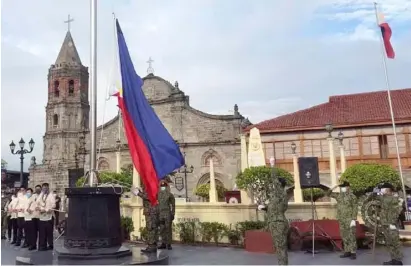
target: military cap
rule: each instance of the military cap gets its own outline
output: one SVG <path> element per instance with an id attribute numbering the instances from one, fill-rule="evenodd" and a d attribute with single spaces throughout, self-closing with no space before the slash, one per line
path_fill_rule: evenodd
<path id="1" fill-rule="evenodd" d="M 349 187 L 350 185 L 350 183 L 346 181 L 342 182 L 339 186 L 340 187 Z"/>
<path id="2" fill-rule="evenodd" d="M 278 179 L 282 187 L 285 187 L 287 183 L 287 182 L 285 178 L 279 177 Z"/>
<path id="3" fill-rule="evenodd" d="M 168 185 L 168 184 L 167 180 L 162 179 L 160 182 L 160 185 Z"/>
<path id="4" fill-rule="evenodd" d="M 392 190 L 394 190 L 395 189 L 393 185 L 391 183 L 385 182 L 380 185 L 381 190 L 383 188 L 388 188 Z"/>

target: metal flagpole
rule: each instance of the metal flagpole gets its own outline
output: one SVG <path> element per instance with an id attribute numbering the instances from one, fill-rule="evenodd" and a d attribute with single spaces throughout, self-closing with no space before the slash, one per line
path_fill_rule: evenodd
<path id="1" fill-rule="evenodd" d="M 97 0 L 90 0 L 91 32 L 90 62 L 90 88 L 91 86 L 90 95 L 91 99 L 90 112 L 91 116 L 90 135 L 91 139 L 90 156 L 89 181 L 89 186 L 92 187 L 94 183 L 94 178 L 96 174 L 96 154 L 97 150 L 96 143 L 97 114 Z"/>
<path id="2" fill-rule="evenodd" d="M 403 197 L 406 197 L 406 193 L 404 181 L 403 177 L 401 159 L 399 149 L 397 134 L 394 115 L 393 109 L 392 102 L 390 87 L 390 83 L 388 75 L 387 66 L 385 47 L 382 35 L 380 34 L 381 53 L 382 57 L 382 61 L 384 70 L 386 85 L 388 99 L 393 130 L 394 134 L 395 143 L 397 156 L 398 165 L 401 181 L 402 183 Z M 374 7 L 377 25 L 378 26 L 379 22 L 377 4 L 378 3 L 374 2 Z M 408 211 L 408 208 L 407 203 L 405 198 L 405 201 L 406 211 Z M 409 216 L 408 218 L 406 214 L 406 220 L 409 220 Z"/>

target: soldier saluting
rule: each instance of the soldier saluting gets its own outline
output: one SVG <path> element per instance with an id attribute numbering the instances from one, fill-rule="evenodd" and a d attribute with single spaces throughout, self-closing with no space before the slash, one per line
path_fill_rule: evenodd
<path id="1" fill-rule="evenodd" d="M 271 233 L 273 239 L 273 243 L 275 247 L 278 261 L 278 265 L 288 265 L 288 238 L 289 224 L 285 214 L 288 208 L 288 199 L 286 191 L 285 192 L 286 181 L 283 177 L 278 177 L 274 169 L 274 157 L 269 161 L 273 168 L 271 174 L 271 179 L 268 183 L 267 194 L 269 203 L 268 203 L 267 207 L 263 205 L 258 205 L 258 210 L 267 210 L 267 216 L 268 226 Z"/>
<path id="2" fill-rule="evenodd" d="M 148 196 L 143 185 L 142 189 L 136 188 L 133 192 L 133 194 L 140 197 L 143 201 L 143 215 L 145 216 L 147 233 L 148 233 L 146 242 L 147 246 L 146 249 L 140 250 L 144 253 L 157 253 L 158 229 L 158 202 L 156 205 L 152 205 L 148 198 Z"/>
<path id="3" fill-rule="evenodd" d="M 394 190 L 394 186 L 389 183 L 383 183 L 367 198 L 369 199 L 378 200 L 380 208 L 377 214 L 377 222 L 380 226 L 376 228 L 383 234 L 385 242 L 387 248 L 389 252 L 391 257 L 391 261 L 385 262 L 384 261 L 383 265 L 403 265 L 402 260 L 403 255 L 402 250 L 399 234 L 399 230 L 396 226 L 397 221 L 402 209 L 402 202 L 399 197 L 395 197 L 393 194 Z"/>
<path id="4" fill-rule="evenodd" d="M 327 196 L 334 198 L 337 202 L 337 220 L 339 221 L 340 233 L 342 238 L 344 249 L 344 254 L 340 255 L 341 258 L 349 258 L 353 260 L 356 259 L 357 242 L 356 241 L 356 223 L 358 212 L 358 200 L 356 196 L 351 192 L 349 182 L 345 182 L 332 188 L 327 192 Z M 339 186 L 340 188 L 340 193 L 332 192 Z"/>

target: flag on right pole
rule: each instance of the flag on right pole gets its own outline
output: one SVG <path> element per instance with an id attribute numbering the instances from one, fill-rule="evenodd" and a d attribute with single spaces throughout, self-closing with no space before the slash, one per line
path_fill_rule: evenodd
<path id="1" fill-rule="evenodd" d="M 379 27 L 380 27 L 383 41 L 387 57 L 391 59 L 394 59 L 395 57 L 395 52 L 393 48 L 390 40 L 392 35 L 392 31 L 388 23 L 386 21 L 385 23 L 384 15 L 381 13 L 380 12 L 377 16 L 378 22 L 377 20 Z"/>

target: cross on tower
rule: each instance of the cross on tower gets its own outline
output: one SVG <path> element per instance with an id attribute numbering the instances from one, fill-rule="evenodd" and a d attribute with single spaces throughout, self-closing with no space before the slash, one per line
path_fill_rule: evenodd
<path id="1" fill-rule="evenodd" d="M 152 64 L 154 61 L 150 56 L 148 62 L 147 60 L 148 65 L 147 72 L 149 74 L 154 74 L 154 70 L 152 66 Z"/>
<path id="2" fill-rule="evenodd" d="M 70 23 L 74 21 L 75 20 L 71 18 L 69 14 L 68 16 L 68 20 L 63 22 L 68 24 L 68 31 L 70 31 Z"/>

